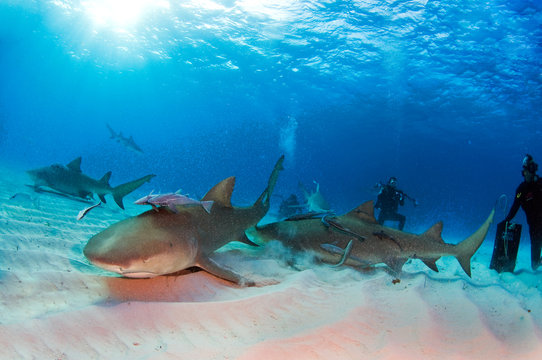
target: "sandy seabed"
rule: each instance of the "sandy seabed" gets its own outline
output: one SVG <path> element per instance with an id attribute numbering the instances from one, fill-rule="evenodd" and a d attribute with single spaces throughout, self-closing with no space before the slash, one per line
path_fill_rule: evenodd
<path id="1" fill-rule="evenodd" d="M 348 359 L 542 359 L 542 271 L 532 272 L 527 265 L 529 247 L 521 247 L 518 270 L 514 273 L 499 274 L 487 268 L 494 242 L 490 235 L 472 261 L 472 279 L 466 277 L 453 257 L 438 260 L 439 273 L 432 272 L 419 261 L 406 263 L 399 281 L 382 269 L 363 274 L 348 268 L 333 269 L 323 266 L 308 266 L 296 271 L 285 264 L 273 249 L 264 251 L 258 256 L 223 255 L 223 260 L 246 276 L 259 280 L 262 286 L 245 288 L 231 284 L 202 271 L 180 275 L 137 280 L 119 278 L 90 266 L 82 254 L 82 248 L 90 237 L 115 222 L 147 209 L 128 204 L 126 213 L 115 207 L 114 203 L 93 210 L 81 221 L 76 220 L 78 211 L 89 205 L 49 194 L 38 194 L 22 184 L 30 182 L 21 172 L 3 169 L 0 184 L 0 359 Z"/>

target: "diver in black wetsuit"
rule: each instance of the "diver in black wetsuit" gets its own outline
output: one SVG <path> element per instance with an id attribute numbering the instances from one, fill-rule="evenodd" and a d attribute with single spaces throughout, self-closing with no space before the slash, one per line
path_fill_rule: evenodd
<path id="1" fill-rule="evenodd" d="M 526 215 L 531 241 L 531 266 L 533 270 L 537 269 L 541 262 L 542 236 L 542 180 L 536 174 L 538 166 L 534 161 L 531 155 L 527 154 L 523 161 L 522 174 L 525 180 L 517 187 L 516 194 L 514 201 L 510 210 L 504 221 L 508 222 L 512 220 L 521 206 Z"/>
<path id="2" fill-rule="evenodd" d="M 378 218 L 378 223 L 383 225 L 385 221 L 399 221 L 398 229 L 402 230 L 405 224 L 406 218 L 404 215 L 398 213 L 398 205 L 404 206 L 404 202 L 405 194 L 401 191 L 397 189 L 397 178 L 391 177 L 389 180 L 387 185 L 382 185 L 381 190 L 377 198 L 375 208 L 381 209 Z"/>

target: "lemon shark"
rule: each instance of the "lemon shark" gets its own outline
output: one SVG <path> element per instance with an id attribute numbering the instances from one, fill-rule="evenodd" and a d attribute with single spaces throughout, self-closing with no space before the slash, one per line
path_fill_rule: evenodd
<path id="1" fill-rule="evenodd" d="M 320 260 L 327 263 L 344 264 L 356 267 L 367 267 L 383 263 L 396 272 L 400 272 L 406 260 L 416 258 L 421 259 L 431 270 L 438 271 L 435 261 L 444 256 L 455 256 L 465 273 L 471 277 L 470 260 L 481 245 L 493 220 L 494 208 L 487 219 L 477 231 L 458 244 L 449 244 L 444 242 L 441 236 L 443 222 L 438 222 L 422 234 L 416 235 L 380 225 L 375 219 L 373 202 L 369 201 L 361 205 L 344 215 L 335 217 L 326 214 L 321 218 L 309 218 L 278 222 L 259 227 L 255 226 L 247 230 L 246 235 L 253 243 L 262 244 L 275 240 L 282 242 L 286 247 L 296 250 L 311 252 Z"/>
<path id="2" fill-rule="evenodd" d="M 174 273 L 196 266 L 218 277 L 233 282 L 248 285 L 254 284 L 216 262 L 212 258 L 213 252 L 229 242 L 237 240 L 253 245 L 243 234 L 246 229 L 258 223 L 268 211 L 270 199 L 285 157 L 281 156 L 277 162 L 268 181 L 267 187 L 252 206 L 244 207 L 235 207 L 230 203 L 236 177 L 226 178 L 210 189 L 201 201 L 214 201 L 210 214 L 201 206 L 197 204 L 176 205 L 176 212 L 166 207 L 160 207 L 116 223 L 89 239 L 83 251 L 87 259 L 96 266 L 132 278 L 147 278 Z"/>
<path id="3" fill-rule="evenodd" d="M 27 172 L 34 182 L 34 189 L 39 192 L 42 187 L 47 187 L 60 193 L 60 195 L 70 195 L 78 198 L 87 200 L 96 193 L 102 202 L 106 203 L 105 194 L 111 194 L 119 207 L 124 209 L 123 202 L 123 197 L 132 192 L 141 186 L 146 182 L 150 181 L 155 175 L 148 175 L 135 180 L 112 188 L 109 183 L 111 175 L 111 171 L 107 172 L 100 180 L 96 180 L 82 173 L 81 168 L 81 156 L 66 165 L 55 164 L 45 167 L 27 171 Z"/>

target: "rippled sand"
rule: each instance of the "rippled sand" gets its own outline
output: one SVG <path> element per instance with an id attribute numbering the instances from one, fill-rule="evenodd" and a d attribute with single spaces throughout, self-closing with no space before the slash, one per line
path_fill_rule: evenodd
<path id="1" fill-rule="evenodd" d="M 358 359 L 366 358 L 375 359 L 540 359 L 542 352 L 542 272 L 534 273 L 521 266 L 517 273 L 499 275 L 487 268 L 492 247 L 491 236 L 473 260 L 473 280 L 463 274 L 454 258 L 439 260 L 440 273 L 434 273 L 417 260 L 407 264 L 399 282 L 391 282 L 395 278 L 381 269 L 364 274 L 345 268 L 337 270 L 319 266 L 300 266 L 301 271 L 294 270 L 272 255 L 278 253 L 272 249 L 263 250 L 258 257 L 224 253 L 221 258 L 244 275 L 258 279 L 263 286 L 248 288 L 238 287 L 201 271 L 182 275 L 139 280 L 114 277 L 89 265 L 81 253 L 88 238 L 114 222 L 146 209 L 132 205 L 124 213 L 113 205 L 95 209 L 81 221 L 76 220 L 77 213 L 88 204 L 46 194 L 37 194 L 23 184 L 29 182 L 22 173 L 3 169 L 0 181 L 0 300 L 0 357 L 4 359 Z M 528 248 L 522 248 L 520 259 L 527 258 Z"/>

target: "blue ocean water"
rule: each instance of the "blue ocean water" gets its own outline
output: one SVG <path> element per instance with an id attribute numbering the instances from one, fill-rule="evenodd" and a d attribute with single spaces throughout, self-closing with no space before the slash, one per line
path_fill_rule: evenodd
<path id="1" fill-rule="evenodd" d="M 416 0 L 299 1 L 291 0 L 203 0 L 199 1 L 145 0 L 41 0 L 0 0 L 0 161 L 22 170 L 83 158 L 82 170 L 97 179 L 111 169 L 113 186 L 153 172 L 157 177 L 141 191 L 182 191 L 198 197 L 226 176 L 237 175 L 234 204 L 250 204 L 262 191 L 275 160 L 284 152 L 287 163 L 276 189 L 275 207 L 282 197 L 298 191 L 299 181 L 312 188 L 315 179 L 334 210 L 344 212 L 375 196 L 372 185 L 393 175 L 399 178 L 399 187 L 421 203 L 401 209 L 407 217 L 406 231 L 419 232 L 441 219 L 445 222 L 444 235 L 467 236 L 481 224 L 501 193 L 511 198 L 521 179 L 521 160 L 526 152 L 542 162 L 542 3 L 537 0 L 462 0 L 440 1 Z M 131 134 L 145 153 L 133 153 L 110 139 L 107 124 L 127 136 Z"/>

